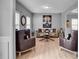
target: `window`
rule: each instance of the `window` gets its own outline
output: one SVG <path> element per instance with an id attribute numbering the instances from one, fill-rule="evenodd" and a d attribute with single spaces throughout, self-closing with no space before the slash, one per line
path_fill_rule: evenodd
<path id="1" fill-rule="evenodd" d="M 19 22 L 20 18 L 20 13 L 16 12 L 15 15 L 15 25 L 16 29 L 20 30 L 18 29 L 20 29 L 20 23 L 19 25 L 20 20 Z"/>
<path id="2" fill-rule="evenodd" d="M 78 28 L 78 19 L 72 19 L 72 30 L 77 30 Z"/>
<path id="3" fill-rule="evenodd" d="M 26 19 L 27 19 L 26 22 L 26 28 L 29 29 L 30 29 L 30 17 L 27 16 Z"/>

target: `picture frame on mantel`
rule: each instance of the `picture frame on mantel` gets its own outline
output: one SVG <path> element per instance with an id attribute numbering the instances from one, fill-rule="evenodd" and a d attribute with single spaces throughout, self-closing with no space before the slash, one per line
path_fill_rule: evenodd
<path id="1" fill-rule="evenodd" d="M 50 15 L 43 15 L 43 28 L 51 28 L 52 26 L 52 16 Z"/>

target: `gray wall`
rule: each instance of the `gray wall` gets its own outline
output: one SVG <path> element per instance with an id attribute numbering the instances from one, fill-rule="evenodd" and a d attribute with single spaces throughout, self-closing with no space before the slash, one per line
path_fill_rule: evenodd
<path id="1" fill-rule="evenodd" d="M 41 13 L 37 14 L 39 13 L 35 14 L 33 14 L 33 29 L 36 30 L 39 28 L 44 28 L 42 27 L 43 23 L 43 17 L 42 19 L 43 15 L 52 15 L 52 28 L 56 28 L 59 29 L 61 25 L 61 14 L 51 14 Z"/>
<path id="2" fill-rule="evenodd" d="M 16 4 L 16 12 L 17 10 L 20 14 L 20 16 L 25 15 L 25 16 L 29 16 L 31 19 L 31 30 L 32 28 L 32 23 L 33 25 L 32 20 L 32 13 L 20 3 L 17 1 Z M 26 27 L 26 25 L 24 26 L 21 25 L 21 22 L 20 24 L 20 29 L 25 29 Z"/>
<path id="3" fill-rule="evenodd" d="M 69 16 L 66 15 L 69 15 L 70 11 L 74 9 L 78 8 L 78 1 L 75 3 L 70 7 L 62 13 L 62 26 L 61 26 L 64 30 L 65 34 L 65 38 L 67 38 L 67 34 L 72 32 L 71 27 L 70 28 L 66 28 L 65 21 L 69 19 L 70 21 L 72 20 L 68 18 L 73 17 L 75 17 L 75 15 L 71 16 L 73 15 Z"/>
<path id="4" fill-rule="evenodd" d="M 70 13 L 67 15 L 67 19 L 71 19 L 74 18 L 78 19 L 78 13 Z"/>
<path id="5" fill-rule="evenodd" d="M 65 34 L 66 32 L 65 36 L 66 34 L 66 38 L 68 33 L 72 33 L 72 18 L 74 18 L 78 19 L 78 14 L 76 13 L 70 13 L 66 16 L 68 21 L 69 19 L 70 21 L 70 28 L 65 28 Z"/>

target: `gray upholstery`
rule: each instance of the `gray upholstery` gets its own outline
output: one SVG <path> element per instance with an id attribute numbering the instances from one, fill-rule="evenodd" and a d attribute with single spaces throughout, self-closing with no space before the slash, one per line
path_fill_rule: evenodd
<path id="1" fill-rule="evenodd" d="M 60 46 L 61 46 L 67 49 L 74 51 L 78 51 L 78 31 L 77 30 L 73 30 L 71 34 L 71 38 L 70 39 L 62 38 L 64 37 L 59 37 L 59 42 Z"/>
<path id="2" fill-rule="evenodd" d="M 30 30 L 18 30 L 20 31 L 16 31 L 16 51 L 22 51 L 26 50 L 35 46 L 35 38 L 30 38 Z"/>

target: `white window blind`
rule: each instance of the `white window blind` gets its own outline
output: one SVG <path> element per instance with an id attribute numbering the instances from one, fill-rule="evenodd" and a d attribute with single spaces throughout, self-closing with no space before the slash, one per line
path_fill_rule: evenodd
<path id="1" fill-rule="evenodd" d="M 18 29 L 19 31 L 20 27 L 20 22 L 19 24 L 20 20 L 19 22 L 20 18 L 20 13 L 16 12 L 15 15 L 15 25 L 16 29 Z"/>
<path id="2" fill-rule="evenodd" d="M 27 17 L 26 24 L 26 28 L 29 29 L 30 29 L 30 17 L 27 16 L 26 19 Z"/>
<path id="3" fill-rule="evenodd" d="M 72 30 L 78 30 L 78 19 L 72 19 Z"/>

